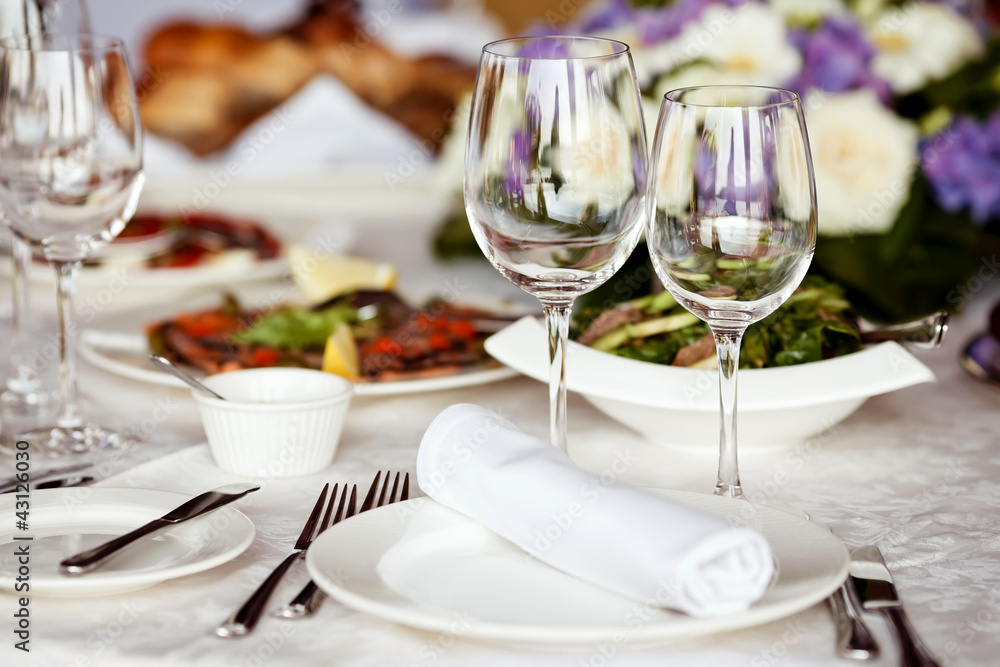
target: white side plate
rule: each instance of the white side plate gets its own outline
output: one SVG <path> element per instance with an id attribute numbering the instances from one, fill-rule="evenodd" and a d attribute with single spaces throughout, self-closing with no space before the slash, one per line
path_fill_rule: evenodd
<path id="1" fill-rule="evenodd" d="M 30 595 L 77 597 L 108 595 L 149 587 L 167 580 L 203 571 L 232 560 L 248 548 L 254 539 L 255 529 L 250 519 L 232 507 L 225 507 L 144 538 L 91 573 L 74 578 L 58 573 L 58 563 L 68 557 L 130 531 L 164 514 L 190 499 L 187 495 L 155 490 L 98 487 L 32 491 L 27 531 L 17 530 L 16 493 L 0 494 L 0 589 L 16 594 L 19 564 L 15 552 L 19 546 L 27 546 L 30 554 Z M 31 540 L 17 540 L 29 536 Z"/>

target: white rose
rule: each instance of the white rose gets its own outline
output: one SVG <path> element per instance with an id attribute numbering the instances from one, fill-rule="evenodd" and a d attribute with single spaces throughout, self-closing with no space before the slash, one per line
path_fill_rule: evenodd
<path id="1" fill-rule="evenodd" d="M 895 93 L 904 94 L 917 90 L 927 83 L 948 76 L 970 60 L 982 54 L 984 47 L 980 36 L 973 25 L 953 9 L 942 4 L 913 2 L 901 7 L 893 7 L 880 14 L 868 31 L 868 37 L 877 49 L 872 65 L 873 72 L 887 81 Z"/>
<path id="2" fill-rule="evenodd" d="M 637 130 L 637 123 L 627 124 L 618 110 L 609 104 L 603 107 L 592 107 L 590 116 L 580 114 L 574 121 L 561 123 L 559 134 L 561 144 L 552 147 L 551 154 L 552 173 L 562 177 L 566 183 L 557 194 L 551 189 L 544 189 L 547 212 L 552 219 L 573 222 L 580 219 L 588 207 L 596 204 L 598 215 L 603 217 L 621 206 L 635 192 L 635 180 L 633 168 L 632 129 Z M 525 190 L 525 205 L 530 210 L 534 210 L 537 195 L 534 187 L 528 186 Z"/>
<path id="3" fill-rule="evenodd" d="M 788 22 L 795 23 L 805 23 L 817 21 L 826 16 L 845 13 L 847 10 L 842 0 L 770 0 L 770 6 Z"/>
<path id="4" fill-rule="evenodd" d="M 449 132 L 442 143 L 441 149 L 432 174 L 432 182 L 435 187 L 442 192 L 450 194 L 461 194 L 463 185 L 465 154 L 472 95 L 471 91 L 458 102 Z"/>
<path id="5" fill-rule="evenodd" d="M 826 96 L 822 99 L 806 97 L 806 118 L 814 167 L 818 205 L 819 232 L 827 236 L 847 236 L 855 234 L 883 233 L 889 229 L 907 199 L 916 162 L 918 135 L 916 127 L 884 107 L 870 89 Z"/>
<path id="6" fill-rule="evenodd" d="M 767 6 L 756 3 L 748 3 L 733 9 L 720 5 L 712 5 L 705 9 L 700 19 L 689 24 L 669 47 L 663 47 L 664 68 L 659 71 L 669 71 L 677 62 L 706 61 L 683 69 L 674 76 L 668 77 L 658 85 L 658 90 L 665 92 L 675 88 L 693 85 L 716 85 L 721 84 L 777 86 L 794 77 L 802 67 L 801 54 L 788 41 L 786 27 L 781 17 Z"/>

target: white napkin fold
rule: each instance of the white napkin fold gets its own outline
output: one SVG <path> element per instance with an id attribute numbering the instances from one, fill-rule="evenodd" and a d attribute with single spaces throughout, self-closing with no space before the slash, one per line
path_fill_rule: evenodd
<path id="1" fill-rule="evenodd" d="M 475 405 L 461 404 L 448 407 L 431 423 L 422 440 L 417 457 L 417 482 L 422 491 L 439 503 L 463 513 L 553 567 L 624 596 L 701 617 L 739 612 L 758 600 L 768 588 L 774 568 L 769 545 L 760 534 L 617 481 L 612 471 L 596 476 L 579 469 L 566 455 L 543 441 L 527 435 L 500 415 Z"/>

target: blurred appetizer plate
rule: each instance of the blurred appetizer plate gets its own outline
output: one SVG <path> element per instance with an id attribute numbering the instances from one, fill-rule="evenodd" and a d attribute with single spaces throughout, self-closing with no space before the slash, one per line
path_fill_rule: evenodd
<path id="1" fill-rule="evenodd" d="M 300 239 L 318 243 L 331 252 L 342 253 L 347 251 L 354 241 L 353 227 L 324 225 L 319 218 L 289 215 L 263 215 L 245 216 L 213 210 L 209 215 L 238 222 L 251 222 L 281 247 L 276 257 L 262 258 L 251 248 L 231 248 L 191 266 L 169 267 L 149 267 L 144 263 L 150 255 L 162 253 L 175 239 L 168 233 L 151 234 L 146 238 L 124 239 L 111 244 L 97 255 L 104 261 L 97 265 L 85 265 L 80 272 L 79 284 L 82 290 L 108 289 L 115 294 L 127 289 L 182 289 L 225 284 L 239 284 L 273 279 L 289 274 L 289 265 L 286 252 L 288 242 Z M 34 261 L 27 271 L 31 280 L 40 283 L 54 283 L 54 273 L 49 265 Z M 176 215 L 164 210 L 155 212 L 144 211 L 143 215 L 169 218 Z M 9 259 L 4 258 L 2 265 L 4 273 L 10 272 Z M 206 236 L 225 237 L 215 231 L 203 230 Z"/>
<path id="2" fill-rule="evenodd" d="M 885 342 L 842 357 L 790 367 L 743 370 L 739 372 L 739 443 L 741 450 L 795 445 L 839 423 L 860 407 L 869 397 L 936 380 L 933 372 L 897 343 Z M 718 445 L 718 372 L 655 364 L 624 358 L 571 342 L 567 349 L 567 386 L 607 415 L 656 442 L 714 452 Z M 547 336 L 543 324 L 533 318 L 524 318 L 486 340 L 486 349 L 494 358 L 536 380 L 548 382 Z"/>
<path id="3" fill-rule="evenodd" d="M 30 595 L 72 597 L 110 595 L 145 588 L 167 580 L 203 571 L 232 560 L 248 548 L 254 539 L 255 529 L 250 519 L 232 507 L 221 508 L 203 517 L 177 525 L 150 539 L 142 540 L 92 573 L 79 577 L 67 577 L 59 573 L 58 564 L 61 560 L 123 534 L 159 517 L 189 499 L 187 495 L 158 490 L 90 487 L 69 489 L 38 490 L 31 492 L 30 531 L 16 530 L 16 494 L 0 495 L 0 590 L 15 593 L 18 565 L 16 547 L 28 544 L 31 561 Z M 16 540 L 31 535 L 32 541 Z"/>
<path id="4" fill-rule="evenodd" d="M 697 618 L 630 600 L 573 577 L 535 560 L 507 541 L 464 516 L 447 510 L 433 530 L 407 536 L 412 519 L 433 499 L 419 498 L 375 509 L 331 527 L 308 550 L 305 562 L 314 581 L 329 595 L 349 607 L 396 623 L 428 631 L 456 634 L 456 619 L 460 620 L 463 639 L 568 648 L 608 641 L 636 646 L 684 640 L 757 625 L 783 618 L 820 602 L 839 586 L 847 574 L 848 554 L 840 540 L 821 527 L 779 510 L 712 495 L 649 489 L 677 502 L 762 532 L 772 548 L 777 573 L 764 597 L 745 611 L 716 617 Z M 408 590 L 406 598 L 393 590 Z"/>
<path id="5" fill-rule="evenodd" d="M 186 300 L 105 314 L 94 319 L 89 328 L 84 330 L 79 348 L 80 355 L 93 365 L 120 376 L 153 384 L 188 389 L 182 381 L 152 365 L 148 359 L 150 352 L 145 332 L 147 324 L 171 318 L 181 311 L 190 312 L 219 305 L 221 295 L 214 293 Z M 442 376 L 407 380 L 361 383 L 355 384 L 355 396 L 384 396 L 445 390 L 490 383 L 516 377 L 520 372 L 511 368 L 473 366 L 466 370 Z M 294 302 L 293 292 L 287 288 L 261 287 L 241 289 L 237 295 L 241 302 L 249 306 Z M 184 369 L 193 375 L 202 377 L 200 370 Z"/>

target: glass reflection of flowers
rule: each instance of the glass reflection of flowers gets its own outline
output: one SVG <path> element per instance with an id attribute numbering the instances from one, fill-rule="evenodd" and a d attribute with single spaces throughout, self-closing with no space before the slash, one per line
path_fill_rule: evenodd
<path id="1" fill-rule="evenodd" d="M 569 312 L 576 297 L 594 289 L 613 275 L 634 248 L 642 229 L 647 158 L 641 105 L 627 46 L 616 42 L 588 38 L 559 37 L 509 40 L 489 45 L 484 49 L 473 99 L 465 163 L 465 208 L 478 246 L 504 277 L 541 300 L 548 321 L 552 370 L 550 385 L 552 443 L 565 450 L 565 351 Z"/>

